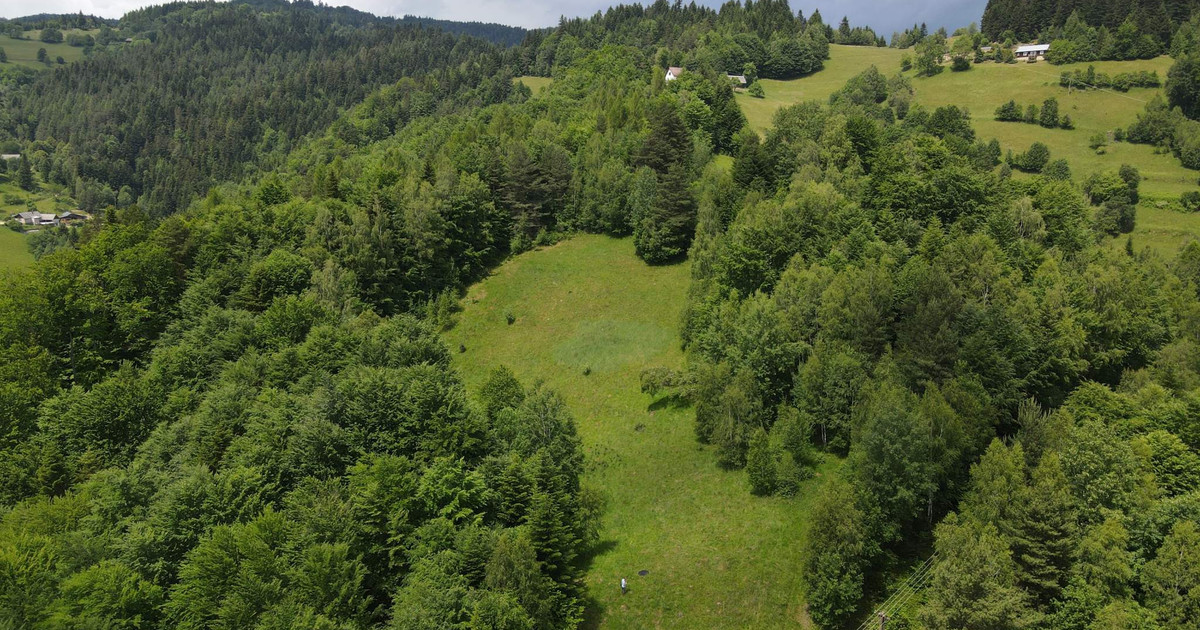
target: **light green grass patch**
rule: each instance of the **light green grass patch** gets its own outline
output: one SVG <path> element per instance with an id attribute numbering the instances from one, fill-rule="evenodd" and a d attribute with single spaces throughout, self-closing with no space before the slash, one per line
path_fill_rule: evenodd
<path id="1" fill-rule="evenodd" d="M 654 350 L 674 341 L 674 330 L 646 322 L 618 320 L 582 321 L 570 337 L 556 345 L 552 351 L 558 364 L 568 369 L 585 370 L 600 374 L 611 372 L 631 365 L 644 366 L 653 356 Z"/>
<path id="2" fill-rule="evenodd" d="M 11 230 L 6 227 L 0 226 L 0 271 L 27 268 L 33 264 L 34 259 L 28 248 L 25 235 Z"/>
<path id="3" fill-rule="evenodd" d="M 65 62 L 69 63 L 83 58 L 83 48 L 71 46 L 65 43 L 49 44 L 38 40 L 38 31 L 29 31 L 25 33 L 28 39 L 14 39 L 6 35 L 0 35 L 0 48 L 4 49 L 7 56 L 8 64 L 15 64 L 37 69 L 53 68 L 56 57 L 61 56 Z M 41 48 L 45 48 L 51 61 L 49 65 L 37 61 L 37 51 Z M 86 32 L 94 35 L 100 31 L 63 31 L 64 37 L 69 33 Z"/>
<path id="4" fill-rule="evenodd" d="M 632 240 L 587 235 L 518 256 L 468 291 L 457 325 L 445 334 L 450 346 L 467 348 L 454 359 L 470 389 L 475 392 L 493 367 L 506 364 L 527 385 L 539 380 L 562 394 L 575 417 L 588 460 L 585 483 L 601 489 L 608 497 L 601 548 L 585 577 L 591 601 L 586 626 L 613 628 L 791 628 L 808 622 L 801 587 L 801 539 L 814 480 L 794 499 L 752 497 L 745 472 L 720 470 L 711 448 L 698 443 L 694 434 L 694 409 L 667 405 L 639 392 L 639 373 L 647 366 L 681 367 L 684 361 L 677 332 L 689 280 L 689 265 L 650 267 L 635 256 Z M 620 578 L 629 580 L 630 593 L 620 596 Z M 821 472 L 833 473 L 839 462 L 831 460 Z M 513 325 L 506 324 L 507 313 L 517 316 Z"/>
<path id="5" fill-rule="evenodd" d="M 900 59 L 905 52 L 894 48 L 830 45 L 830 59 L 825 61 L 823 69 L 809 76 L 787 81 L 759 79 L 764 89 L 765 98 L 756 98 L 743 91 L 736 93 L 736 98 L 752 128 L 762 131 L 770 127 L 774 114 L 779 108 L 801 102 L 815 100 L 826 104 L 830 95 L 845 85 L 845 81 L 874 64 L 887 77 L 899 72 Z"/>
<path id="6" fill-rule="evenodd" d="M 534 95 L 538 94 L 542 89 L 550 86 L 553 82 L 553 78 L 548 77 L 526 76 L 513 78 L 514 83 L 520 82 L 525 84 L 531 90 Z"/>
<path id="7" fill-rule="evenodd" d="M 1195 189 L 1200 173 L 1183 168 L 1173 154 L 1156 154 L 1152 146 L 1123 143 L 1109 143 L 1105 154 L 1098 154 L 1088 146 L 1090 137 L 1098 132 L 1106 133 L 1118 128 L 1127 128 L 1160 89 L 1134 88 L 1125 93 L 1097 90 L 1069 90 L 1059 86 L 1059 76 L 1063 71 L 1086 70 L 1088 65 L 1095 65 L 1096 71 L 1110 74 L 1140 70 L 1155 71 L 1164 82 L 1172 61 L 1168 56 L 1150 60 L 1054 65 L 1043 63 L 996 64 L 990 62 L 974 65 L 971 70 L 957 73 L 946 70 L 932 77 L 913 78 L 917 102 L 931 108 L 951 104 L 968 107 L 979 140 L 998 139 L 1003 150 L 1024 151 L 1035 141 L 1043 142 L 1051 150 L 1051 159 L 1066 158 L 1076 179 L 1081 180 L 1092 173 L 1117 169 L 1123 162 L 1137 167 L 1143 176 L 1141 194 L 1150 199 L 1177 198 L 1183 191 Z M 1069 115 L 1075 126 L 1074 130 L 1048 129 L 1024 123 L 994 121 L 994 109 L 1013 99 L 1023 108 L 1031 104 L 1041 105 L 1049 96 L 1058 99 L 1060 115 Z"/>

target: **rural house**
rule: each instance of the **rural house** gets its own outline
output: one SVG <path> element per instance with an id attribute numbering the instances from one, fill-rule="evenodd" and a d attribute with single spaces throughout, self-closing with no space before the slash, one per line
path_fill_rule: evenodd
<path id="1" fill-rule="evenodd" d="M 15 217 L 21 224 L 35 226 L 57 226 L 59 223 L 59 217 L 52 213 L 44 213 L 33 211 L 27 211 L 16 214 Z"/>
<path id="2" fill-rule="evenodd" d="M 747 78 L 743 75 L 738 75 L 726 74 L 727 78 L 732 82 L 735 88 L 742 88 L 746 87 L 747 83 Z"/>
<path id="3" fill-rule="evenodd" d="M 665 79 L 667 81 L 671 81 L 676 79 L 682 74 L 684 70 L 679 67 L 669 67 L 666 72 Z"/>
<path id="4" fill-rule="evenodd" d="M 1042 59 L 1050 47 L 1050 44 L 1037 44 L 1033 45 L 1025 45 L 1017 47 L 1014 52 L 1014 56 L 1019 59 Z"/>

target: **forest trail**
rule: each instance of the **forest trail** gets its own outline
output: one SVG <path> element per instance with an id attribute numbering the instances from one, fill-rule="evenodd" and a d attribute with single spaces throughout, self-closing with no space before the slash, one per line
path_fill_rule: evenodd
<path id="1" fill-rule="evenodd" d="M 585 483 L 604 490 L 608 500 L 600 548 L 586 575 L 591 600 L 586 627 L 623 628 L 696 628 L 793 627 L 806 618 L 799 576 L 801 546 L 795 543 L 806 525 L 808 487 L 798 499 L 761 498 L 750 495 L 745 472 L 720 470 L 711 449 L 698 444 L 693 431 L 693 409 L 665 406 L 639 391 L 639 372 L 650 366 L 680 367 L 684 361 L 677 333 L 689 279 L 688 264 L 651 268 L 635 256 L 632 240 L 580 235 L 564 243 L 516 256 L 469 290 L 456 326 L 445 334 L 451 348 L 466 347 L 466 352 L 454 356 L 468 386 L 474 392 L 493 367 L 506 365 L 528 386 L 539 380 L 563 395 L 576 419 L 588 459 Z M 621 596 L 620 578 L 628 579 L 629 594 Z M 509 312 L 517 318 L 510 327 L 505 319 Z"/>

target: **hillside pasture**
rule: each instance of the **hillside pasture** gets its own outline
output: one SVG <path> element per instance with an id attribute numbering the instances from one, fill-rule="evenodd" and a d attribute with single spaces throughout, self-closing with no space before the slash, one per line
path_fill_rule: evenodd
<path id="1" fill-rule="evenodd" d="M 600 547 L 588 570 L 589 610 L 587 627 L 624 628 L 788 628 L 807 622 L 801 589 L 799 541 L 806 527 L 806 504 L 815 480 L 794 499 L 751 496 L 745 472 L 719 469 L 711 448 L 698 443 L 693 430 L 694 410 L 640 393 L 640 371 L 651 366 L 681 367 L 683 360 L 677 329 L 688 286 L 688 265 L 650 267 L 635 256 L 632 240 L 582 235 L 554 246 L 519 255 L 468 291 L 456 326 L 445 334 L 451 348 L 465 348 L 456 362 L 471 390 L 475 392 L 494 367 L 506 364 L 527 386 L 539 380 L 562 394 L 574 415 L 588 460 L 584 482 L 603 491 L 608 501 Z M 621 596 L 620 578 L 629 580 L 629 594 Z"/>
<path id="2" fill-rule="evenodd" d="M 59 55 L 68 63 L 80 60 L 84 55 L 82 47 L 69 46 L 66 42 L 51 44 L 42 42 L 38 39 L 39 31 L 26 31 L 26 38 L 20 39 L 15 39 L 7 35 L 0 35 L 0 48 L 4 49 L 7 56 L 8 64 L 14 64 L 37 69 L 43 69 L 56 66 L 55 60 Z M 37 51 L 41 48 L 45 48 L 51 61 L 49 65 L 37 61 Z M 89 31 L 69 30 L 63 32 L 65 36 L 71 33 L 89 33 L 94 35 L 100 31 Z"/>
<path id="3" fill-rule="evenodd" d="M 784 81 L 767 79 L 760 80 L 764 90 L 765 98 L 756 98 L 743 91 L 737 93 L 736 98 L 752 128 L 763 131 L 771 126 L 774 113 L 780 108 L 800 102 L 814 100 L 825 103 L 831 94 L 841 88 L 848 79 L 861 72 L 871 65 L 875 65 L 886 76 L 891 76 L 899 71 L 900 59 L 906 51 L 888 47 L 883 48 L 875 47 L 830 45 L 830 59 L 826 61 L 822 70 L 802 78 Z"/>
<path id="4" fill-rule="evenodd" d="M 1137 70 L 1155 71 L 1164 82 L 1172 61 L 1168 56 L 1150 60 L 1053 65 L 1042 63 L 995 64 L 990 62 L 974 65 L 971 70 L 957 73 L 946 70 L 932 77 L 913 77 L 917 102 L 931 108 L 951 104 L 965 106 L 970 110 L 978 138 L 985 140 L 999 139 L 1003 150 L 1024 151 L 1035 141 L 1043 142 L 1050 149 L 1051 159 L 1066 158 L 1077 181 L 1095 172 L 1113 170 L 1126 163 L 1137 167 L 1143 178 L 1141 193 L 1149 199 L 1176 199 L 1185 190 L 1194 190 L 1200 173 L 1183 168 L 1173 155 L 1155 153 L 1153 146 L 1111 142 L 1102 155 L 1088 147 L 1090 138 L 1098 132 L 1106 133 L 1129 126 L 1160 89 L 1134 88 L 1125 93 L 1106 90 L 1069 90 L 1058 85 L 1062 71 L 1085 70 L 1089 64 L 1109 75 Z M 1069 114 L 1075 126 L 1073 130 L 1047 129 L 1032 124 L 994 121 L 994 110 L 1011 99 L 1023 108 L 1031 104 L 1041 105 L 1049 96 L 1058 99 L 1060 116 Z"/>

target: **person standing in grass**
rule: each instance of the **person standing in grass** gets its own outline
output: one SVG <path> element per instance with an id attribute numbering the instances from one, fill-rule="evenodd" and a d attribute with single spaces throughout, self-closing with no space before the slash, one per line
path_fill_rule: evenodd
<path id="1" fill-rule="evenodd" d="M 625 578 L 621 578 L 620 582 L 620 586 L 622 594 L 622 595 L 626 594 L 627 590 L 627 583 Z"/>

